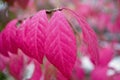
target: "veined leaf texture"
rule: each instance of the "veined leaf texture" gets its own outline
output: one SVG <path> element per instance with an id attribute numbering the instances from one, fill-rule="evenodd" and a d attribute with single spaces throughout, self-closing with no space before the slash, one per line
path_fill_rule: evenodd
<path id="1" fill-rule="evenodd" d="M 46 56 L 49 61 L 55 66 L 67 77 L 69 77 L 73 67 L 75 63 L 76 57 L 76 40 L 73 32 L 63 13 L 59 11 L 55 12 L 50 20 L 48 29 L 47 30 L 47 36 L 46 40 L 45 45 Z"/>
<path id="2" fill-rule="evenodd" d="M 22 21 L 22 22 L 17 28 L 17 20 L 14 20 L 9 23 L 8 24 L 3 32 L 0 33 L 0 43 L 3 43 L 1 44 L 0 45 L 0 52 L 2 53 L 3 48 L 6 48 L 6 50 L 11 52 L 13 53 L 17 53 L 17 48 L 19 48 L 28 56 L 35 59 L 40 63 L 42 64 L 43 62 L 43 57 L 46 56 L 46 57 L 50 63 L 54 65 L 65 77 L 69 78 L 70 76 L 76 60 L 77 52 L 76 38 L 74 33 L 68 21 L 64 15 L 62 11 L 55 11 L 49 21 L 45 10 L 42 10 L 40 11 L 30 18 L 28 18 Z M 90 57 L 95 64 L 97 64 L 98 60 L 98 55 L 97 40 L 96 36 L 94 32 L 84 20 L 73 12 L 72 15 L 74 15 L 82 29 L 83 37 L 84 42 L 87 44 L 89 53 L 90 53 Z M 4 44 L 5 46 L 5 47 L 3 46 Z M 7 53 L 6 51 L 5 55 Z"/>
<path id="3" fill-rule="evenodd" d="M 98 46 L 98 42 L 97 37 L 95 33 L 85 20 L 81 15 L 79 15 L 75 12 L 67 8 L 63 8 L 66 10 L 70 12 L 77 20 L 82 30 L 83 39 L 84 43 L 88 46 L 87 47 L 88 54 L 92 62 L 96 65 L 99 63 L 99 55 Z"/>
<path id="4" fill-rule="evenodd" d="M 41 63 L 42 63 L 44 54 L 45 52 L 44 48 L 45 36 L 45 31 L 47 27 L 48 23 L 46 22 L 48 22 L 46 14 L 47 13 L 43 10 L 44 11 L 41 11 L 36 14 L 30 19 L 26 20 L 20 28 L 22 30 L 18 30 L 18 37 L 19 35 L 18 39 L 19 37 L 18 41 L 22 36 L 22 40 L 19 40 L 21 41 L 20 44 L 21 45 L 20 48 L 22 48 L 23 52 L 24 52 L 29 56 L 36 59 L 37 60 Z M 20 35 L 19 33 L 20 31 Z M 19 43 L 19 41 L 17 42 Z"/>
<path id="5" fill-rule="evenodd" d="M 1 32 L 1 47 L 2 45 L 1 50 L 1 54 L 3 52 L 4 55 L 8 56 L 8 51 L 9 51 L 13 53 L 17 53 L 16 41 L 15 37 L 16 39 L 16 26 L 17 20 L 16 19 L 11 21 L 6 25 L 5 29 Z"/>

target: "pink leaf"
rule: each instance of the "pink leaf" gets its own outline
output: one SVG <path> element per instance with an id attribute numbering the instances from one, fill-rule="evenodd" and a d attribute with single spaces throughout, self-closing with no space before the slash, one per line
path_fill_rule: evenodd
<path id="1" fill-rule="evenodd" d="M 13 20 L 9 22 L 5 28 L 2 33 L 2 43 L 3 47 L 6 51 L 7 53 L 9 51 L 13 53 L 17 53 L 16 40 L 16 30 L 17 20 Z M 7 54 L 6 52 L 5 54 Z"/>
<path id="2" fill-rule="evenodd" d="M 0 55 L 0 71 L 3 71 L 6 67 L 9 59 L 7 58 L 9 57 L 6 57 L 1 54 Z"/>
<path id="3" fill-rule="evenodd" d="M 2 51 L 2 33 L 0 31 L 0 54 Z"/>
<path id="4" fill-rule="evenodd" d="M 109 67 L 104 66 L 106 67 L 98 67 L 100 66 L 97 67 L 92 71 L 91 76 L 91 80 L 108 80 L 107 72 L 108 68 Z"/>
<path id="5" fill-rule="evenodd" d="M 73 32 L 72 29 L 71 29 L 69 24 L 62 13 L 60 11 L 56 11 L 58 12 L 55 12 L 50 20 L 50 22 L 49 26 L 47 30 L 47 36 L 46 40 L 45 45 L 46 56 L 49 61 L 61 72 L 62 72 L 64 76 L 69 77 L 70 77 L 71 72 L 73 67 L 75 63 L 76 57 L 76 40 Z"/>
<path id="6" fill-rule="evenodd" d="M 3 44 L 2 33 L 4 32 L 1 32 L 0 35 L 0 53 L 6 56 L 8 56 L 8 54 L 4 47 L 3 48 Z"/>
<path id="7" fill-rule="evenodd" d="M 20 26 L 18 28 L 16 32 L 17 42 L 17 44 L 16 44 L 18 48 L 20 48 L 23 52 L 27 54 L 28 53 L 29 53 L 28 49 L 27 51 L 28 47 L 25 43 L 25 36 L 26 30 L 25 32 L 25 27 L 27 27 L 30 21 L 29 17 L 28 19 L 27 19 L 23 21 L 22 22 Z"/>
<path id="8" fill-rule="evenodd" d="M 17 55 L 19 56 L 12 54 L 10 54 L 10 60 L 8 66 L 10 74 L 16 79 L 18 80 L 22 80 L 23 76 L 24 64 L 24 60 L 23 55 Z"/>
<path id="9" fill-rule="evenodd" d="M 24 29 L 20 31 L 23 31 L 20 33 L 23 39 L 23 42 L 21 42 L 23 45 L 23 49 L 24 47 L 23 52 L 24 52 L 30 57 L 34 58 L 40 62 L 41 63 L 42 63 L 45 50 L 44 49 L 45 35 L 45 31 L 48 25 L 48 21 L 47 19 L 46 12 L 43 10 L 41 11 L 36 14 L 29 20 L 24 24 L 22 28 Z"/>
<path id="10" fill-rule="evenodd" d="M 89 54 L 89 55 L 94 64 L 98 64 L 99 60 L 99 56 L 98 53 L 99 55 L 98 46 L 98 42 L 97 37 L 95 33 L 92 29 L 87 23 L 82 16 L 79 15 L 73 11 L 69 9 L 65 8 L 63 9 L 70 11 L 71 13 L 77 20 L 82 29 L 83 39 L 83 40 L 87 46 L 88 48 L 87 47 Z"/>
<path id="11" fill-rule="evenodd" d="M 41 68 L 39 63 L 35 60 L 31 58 L 26 55 L 20 50 L 18 50 L 18 52 L 19 56 L 17 57 L 22 57 L 24 64 L 22 68 L 23 68 L 22 70 L 21 68 L 21 73 L 23 73 L 22 76 L 25 80 L 27 79 L 28 80 L 39 80 L 41 78 L 42 74 Z M 31 67 L 31 65 L 33 66 L 35 67 Z M 23 71 L 22 72 L 23 69 L 25 70 Z M 15 58 L 15 57 L 14 56 L 14 58 Z M 32 72 L 32 73 L 31 74 L 31 72 Z"/>
<path id="12" fill-rule="evenodd" d="M 83 33 L 83 39 L 88 48 L 88 52 L 91 59 L 94 64 L 98 64 L 99 60 L 99 56 L 98 45 L 97 38 L 95 34 L 91 28 L 85 23 L 86 25 L 84 25 L 83 29 L 82 27 Z M 86 26 L 86 28 L 84 27 Z"/>
<path id="13" fill-rule="evenodd" d="M 68 80 L 64 75 L 63 77 L 63 73 L 62 75 L 59 71 L 56 71 L 57 75 L 56 77 L 58 78 L 55 80 Z"/>
<path id="14" fill-rule="evenodd" d="M 113 80 L 120 80 L 120 74 L 118 74 L 114 75 L 114 76 Z"/>
<path id="15" fill-rule="evenodd" d="M 100 58 L 99 62 L 100 60 L 99 64 L 102 66 L 107 66 L 107 65 L 113 57 L 113 52 L 112 48 L 103 48 L 100 52 Z"/>
<path id="16" fill-rule="evenodd" d="M 78 58 L 73 69 L 72 75 L 72 79 L 75 80 L 80 80 L 78 79 L 83 80 L 84 80 L 85 75 L 85 71 L 82 69 L 80 60 Z"/>
<path id="17" fill-rule="evenodd" d="M 42 72 L 40 66 L 40 65 L 37 61 L 33 60 L 34 62 L 35 67 L 32 77 L 28 80 L 40 80 L 41 76 L 42 76 Z"/>

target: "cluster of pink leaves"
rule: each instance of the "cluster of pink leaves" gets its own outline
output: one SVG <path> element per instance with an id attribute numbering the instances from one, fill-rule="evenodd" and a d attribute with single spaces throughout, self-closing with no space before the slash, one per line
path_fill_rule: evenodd
<path id="1" fill-rule="evenodd" d="M 112 68 L 108 66 L 108 65 L 113 58 L 117 56 L 119 56 L 120 51 L 119 53 L 120 48 L 115 49 L 115 44 L 118 44 L 119 46 L 119 40 L 120 40 L 118 36 L 119 35 L 120 31 L 120 5 L 119 7 L 120 3 L 119 0 L 113 1 L 114 0 L 109 1 L 105 0 L 96 1 L 96 2 L 94 5 L 91 0 L 89 4 L 89 0 L 87 1 L 85 2 L 87 3 L 82 3 L 82 1 L 74 0 L 75 2 L 75 8 L 76 6 L 75 10 L 77 13 L 82 15 L 85 16 L 91 25 L 93 27 L 98 30 L 95 31 L 98 31 L 99 41 L 101 43 L 104 43 L 105 40 L 105 44 L 110 45 L 105 48 L 102 48 L 106 46 L 103 44 L 100 47 L 100 48 L 99 65 L 95 67 L 93 71 L 92 70 L 91 79 L 94 80 L 118 80 L 120 79 L 119 75 L 120 76 L 119 72 L 117 72 L 113 69 L 114 72 L 116 72 L 115 74 L 111 76 L 107 75 L 107 72 Z M 82 45 L 81 46 L 81 50 L 85 51 L 83 52 L 86 53 L 87 51 L 86 46 Z M 106 36 L 105 36 L 107 32 L 107 34 L 110 34 Z M 116 36 L 115 32 L 116 33 L 119 34 Z M 112 43 L 112 47 L 111 45 Z M 117 64 L 116 66 L 118 66 Z M 110 35 L 112 36 L 109 36 Z"/>
<path id="2" fill-rule="evenodd" d="M 77 2 L 75 2 L 75 8 L 76 6 L 75 10 L 77 13 L 83 15 L 87 18 L 88 18 L 89 21 L 92 26 L 97 28 L 99 31 L 103 31 L 105 28 L 109 31 L 115 33 L 119 33 L 120 31 L 120 26 L 119 28 L 120 22 L 120 16 L 119 18 L 120 13 L 119 8 L 120 10 L 119 3 L 120 5 L 119 1 L 115 0 L 117 1 L 106 1 L 102 0 L 100 1 L 96 1 L 96 4 L 98 5 L 93 4 L 92 2 L 88 4 L 87 2 L 85 3 L 80 2 L 77 0 Z M 118 5 L 116 4 L 117 2 L 118 4 Z"/>
<path id="3" fill-rule="evenodd" d="M 39 63 L 33 59 L 30 58 L 25 55 L 24 55 L 22 51 L 19 51 L 17 56 L 17 54 L 13 54 L 9 52 L 9 57 L 3 56 L 5 55 L 0 54 L 0 71 L 5 72 L 7 69 L 8 71 L 10 76 L 11 76 L 16 80 L 24 80 L 22 79 L 36 80 L 40 79 L 42 75 L 42 73 Z M 31 65 L 35 66 L 34 67 L 33 71 L 32 69 L 28 70 L 28 67 Z M 26 77 L 25 75 L 29 75 L 31 77 Z M 27 74 L 31 72 L 32 72 L 31 74 Z"/>
<path id="4" fill-rule="evenodd" d="M 71 75 L 76 59 L 77 49 L 75 34 L 74 34 L 72 29 L 68 21 L 65 17 L 63 12 L 62 11 L 58 11 L 54 12 L 54 13 L 50 19 L 49 21 L 45 10 L 41 10 L 33 16 L 24 20 L 20 23 L 17 19 L 15 19 L 8 23 L 4 30 L 0 33 L 0 51 L 3 55 L 8 56 L 9 56 L 8 53 L 10 52 L 14 54 L 17 54 L 18 52 L 18 48 L 22 50 L 25 54 L 31 58 L 36 59 L 41 65 L 43 62 L 43 57 L 46 56 L 46 57 L 50 63 L 54 65 L 61 73 L 60 74 L 69 79 Z M 94 32 L 89 26 L 84 19 L 83 19 L 73 11 L 66 8 L 63 8 L 66 10 L 70 12 L 76 18 L 79 23 L 79 24 L 81 27 L 83 35 L 83 39 L 87 45 L 88 46 L 88 50 L 91 60 L 95 63 L 93 64 L 98 64 L 98 49 L 97 38 Z M 21 63 L 21 59 L 20 61 L 20 66 L 16 64 L 19 67 L 17 68 L 22 68 L 23 63 L 24 59 Z M 14 70 L 13 71 L 11 74 L 15 75 Z M 10 68 L 15 67 L 11 65 Z M 17 78 L 18 78 L 22 75 L 20 74 Z M 14 61 L 14 58 L 13 59 L 11 58 L 12 61 Z M 14 64 L 14 62 L 13 63 L 10 61 L 11 64 Z M 22 71 L 17 71 L 18 72 L 20 73 Z M 79 69 L 79 66 L 78 68 L 75 69 Z M 15 71 L 16 73 L 16 69 L 17 70 L 16 68 Z M 79 73 L 80 72 L 76 73 L 79 74 Z"/>
<path id="5" fill-rule="evenodd" d="M 108 47 L 104 48 L 102 48 L 100 52 L 100 57 L 99 61 L 100 61 L 98 66 L 94 67 L 96 68 L 91 72 L 91 79 L 94 80 L 119 80 L 120 78 L 120 73 L 118 72 L 113 68 L 108 66 L 108 65 L 113 58 L 114 56 L 114 52 L 112 48 Z M 114 74 L 110 75 L 109 74 L 109 70 L 111 70 L 115 72 Z"/>

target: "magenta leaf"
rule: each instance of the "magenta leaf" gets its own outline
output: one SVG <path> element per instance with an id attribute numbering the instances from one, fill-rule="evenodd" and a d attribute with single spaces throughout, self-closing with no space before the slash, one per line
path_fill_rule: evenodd
<path id="1" fill-rule="evenodd" d="M 108 64 L 112 59 L 114 55 L 113 50 L 113 49 L 108 47 L 106 48 L 102 48 L 100 51 L 100 52 L 99 65 L 103 66 L 107 66 Z"/>
<path id="2" fill-rule="evenodd" d="M 41 76 L 42 76 L 42 72 L 40 66 L 40 65 L 37 61 L 33 60 L 34 62 L 35 68 L 31 78 L 28 80 L 40 80 Z"/>
<path id="3" fill-rule="evenodd" d="M 8 56 L 8 54 L 4 47 L 3 48 L 3 44 L 2 33 L 4 32 L 1 32 L 0 35 L 0 54 L 2 54 L 6 56 Z"/>
<path id="4" fill-rule="evenodd" d="M 114 75 L 114 76 L 113 80 L 120 80 L 120 74 L 118 74 Z"/>
<path id="5" fill-rule="evenodd" d="M 91 28 L 89 27 L 87 23 L 84 23 L 82 30 L 83 32 L 83 40 L 87 46 L 88 47 L 88 51 L 90 58 L 94 64 L 98 64 L 99 60 L 99 56 L 98 45 L 97 38 L 95 34 Z"/>
<path id="6" fill-rule="evenodd" d="M 24 64 L 24 60 L 23 55 L 15 55 L 10 53 L 10 58 L 9 62 L 8 67 L 10 73 L 14 78 L 18 80 L 22 80 L 23 76 Z"/>
<path id="7" fill-rule="evenodd" d="M 73 32 L 72 29 L 71 29 L 69 24 L 62 13 L 60 11 L 56 11 L 53 15 L 52 18 L 51 18 L 49 23 L 50 23 L 48 28 L 47 31 L 47 36 L 46 40 L 45 45 L 46 56 L 49 61 L 65 76 L 68 77 L 70 77 L 71 73 L 72 70 L 75 63 L 76 57 L 76 40 Z"/>
<path id="8" fill-rule="evenodd" d="M 29 52 L 28 47 L 25 42 L 25 33 L 26 33 L 25 29 L 28 25 L 30 20 L 29 18 L 23 21 L 22 22 L 20 26 L 18 28 L 16 32 L 17 42 L 16 40 L 17 44 L 16 44 L 18 48 L 19 48 L 26 54 L 28 54 Z M 29 54 L 29 55 L 30 55 L 31 54 Z"/>
<path id="9" fill-rule="evenodd" d="M 18 68 L 22 68 L 18 70 L 14 69 L 10 71 L 14 74 L 11 75 L 15 76 L 16 79 L 18 80 L 17 76 L 16 78 L 15 71 L 16 72 L 19 72 L 18 77 L 21 77 L 19 78 L 21 80 L 25 79 L 23 80 L 39 80 L 41 78 L 42 74 L 42 70 L 41 70 L 39 62 L 38 62 L 35 60 L 31 58 L 26 55 L 20 50 L 18 50 L 18 55 L 10 55 L 12 63 L 15 58 L 17 60 L 19 61 L 16 61 L 21 65 L 16 64 L 18 63 L 14 64 L 15 65 L 11 67 L 17 66 L 15 67 Z M 20 60 L 17 59 L 22 59 Z M 24 64 L 21 64 L 22 63 Z"/>
<path id="10" fill-rule="evenodd" d="M 72 79 L 75 80 L 80 80 L 78 79 L 83 80 L 84 80 L 85 76 L 85 72 L 83 68 L 81 67 L 81 63 L 79 59 L 77 59 L 75 65 L 73 69 L 72 75 Z"/>
<path id="11" fill-rule="evenodd" d="M 0 54 L 2 51 L 2 33 L 0 31 Z"/>
<path id="12" fill-rule="evenodd" d="M 64 75 L 60 73 L 62 72 L 56 71 L 57 75 L 56 77 L 57 79 L 55 80 L 69 80 L 64 76 L 62 76 Z"/>
<path id="13" fill-rule="evenodd" d="M 108 67 L 107 66 L 103 67 L 97 66 L 91 73 L 91 80 L 109 80 L 107 74 Z"/>
<path id="14" fill-rule="evenodd" d="M 48 22 L 46 12 L 43 10 L 41 11 L 36 14 L 30 19 L 29 19 L 23 23 L 23 25 L 19 28 L 22 30 L 18 30 L 18 31 L 17 33 L 19 37 L 18 40 L 22 37 L 24 39 L 20 40 L 19 45 L 21 42 L 21 46 L 20 47 L 24 53 L 28 55 L 30 57 L 34 58 L 40 62 L 41 63 L 42 63 L 44 54 L 45 52 L 44 48 L 45 36 L 45 31 L 48 25 Z M 20 31 L 20 35 L 19 33 Z"/>
<path id="15" fill-rule="evenodd" d="M 0 71 L 3 71 L 6 67 L 9 60 L 8 57 L 4 56 L 5 55 L 0 54 Z"/>
<path id="16" fill-rule="evenodd" d="M 3 51 L 7 53 L 4 53 L 2 54 L 9 54 L 6 52 L 8 52 L 9 51 L 13 53 L 17 53 L 16 40 L 16 30 L 17 20 L 13 20 L 11 21 L 7 24 L 5 28 L 2 32 L 2 36 L 1 34 L 2 40 L 2 47 L 7 51 Z"/>
<path id="17" fill-rule="evenodd" d="M 65 8 L 63 9 L 70 11 L 71 13 L 77 20 L 82 29 L 83 39 L 84 43 L 87 45 L 88 53 L 90 54 L 88 54 L 90 58 L 94 64 L 98 64 L 99 60 L 99 55 L 98 46 L 98 42 L 97 37 L 95 33 L 92 29 L 84 19 L 83 17 L 79 15 L 75 12 L 69 9 Z"/>

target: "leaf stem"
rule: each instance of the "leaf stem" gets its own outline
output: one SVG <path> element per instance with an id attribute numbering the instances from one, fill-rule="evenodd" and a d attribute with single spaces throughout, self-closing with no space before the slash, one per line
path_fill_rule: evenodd
<path id="1" fill-rule="evenodd" d="M 49 14 L 56 11 L 62 11 L 64 9 L 62 8 L 55 8 L 57 9 L 46 10 L 46 13 Z"/>

